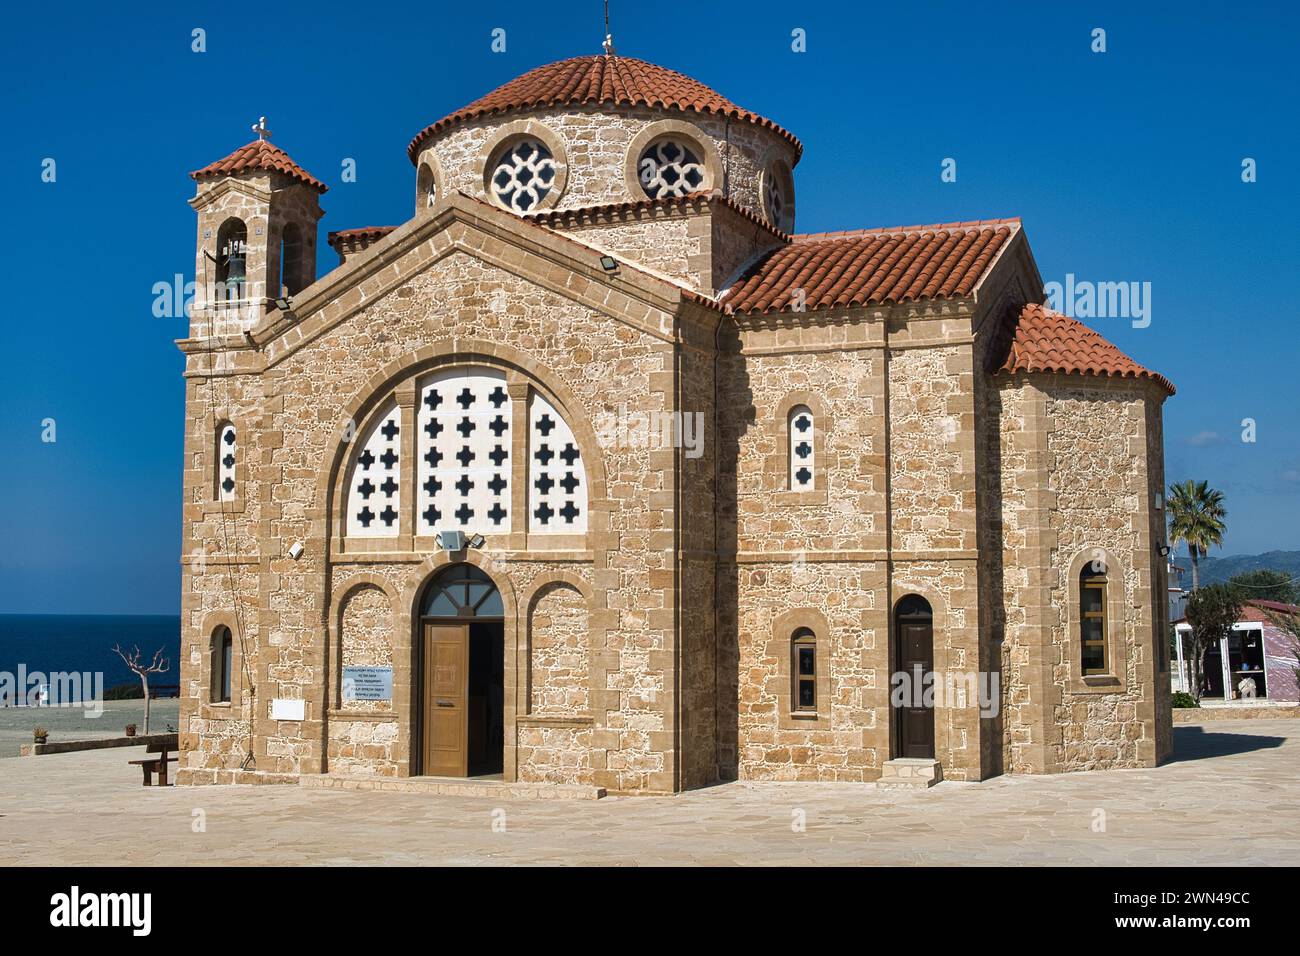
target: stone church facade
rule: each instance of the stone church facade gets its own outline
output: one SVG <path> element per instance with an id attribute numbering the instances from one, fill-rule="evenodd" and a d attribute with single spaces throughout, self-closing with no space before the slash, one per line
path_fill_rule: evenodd
<path id="1" fill-rule="evenodd" d="M 195 174 L 199 278 L 186 354 L 180 781 L 187 783 L 290 782 L 305 777 L 463 776 L 667 794 L 724 780 L 878 781 L 900 762 L 931 760 L 945 779 L 1154 765 L 1172 751 L 1164 560 L 1162 405 L 1174 388 L 1080 323 L 1041 306 L 1043 285 L 1018 219 L 797 235 L 793 173 L 803 148 L 794 135 L 683 75 L 609 52 L 535 69 L 425 129 L 411 143 L 414 213 L 405 224 L 330 232 L 339 266 L 315 276 L 322 184 L 263 135 Z M 934 675 L 934 695 L 890 696 L 897 675 Z"/>

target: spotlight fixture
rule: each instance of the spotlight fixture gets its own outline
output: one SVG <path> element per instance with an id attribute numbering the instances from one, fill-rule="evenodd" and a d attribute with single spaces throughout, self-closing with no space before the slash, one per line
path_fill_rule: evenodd
<path id="1" fill-rule="evenodd" d="M 291 300 L 287 297 L 278 297 L 274 303 L 276 308 L 282 311 L 288 311 L 291 306 Z"/>
<path id="2" fill-rule="evenodd" d="M 295 543 L 289 548 L 288 553 L 289 557 L 295 561 L 299 559 L 304 552 L 304 543 L 300 541 Z"/>
<path id="3" fill-rule="evenodd" d="M 619 269 L 619 263 L 611 256 L 605 255 L 600 257 L 600 265 L 605 272 L 611 274 L 616 274 Z"/>
<path id="4" fill-rule="evenodd" d="M 485 539 L 481 534 L 475 533 L 470 537 L 468 542 L 469 546 L 477 549 L 481 549 L 485 543 Z"/>
<path id="5" fill-rule="evenodd" d="M 1158 550 L 1159 555 L 1163 557 L 1167 557 L 1170 553 L 1171 548 L 1167 545 L 1161 545 Z"/>
<path id="6" fill-rule="evenodd" d="M 457 552 L 463 550 L 465 546 L 464 533 L 459 530 L 444 530 L 439 532 L 437 536 L 440 548 L 448 552 Z"/>

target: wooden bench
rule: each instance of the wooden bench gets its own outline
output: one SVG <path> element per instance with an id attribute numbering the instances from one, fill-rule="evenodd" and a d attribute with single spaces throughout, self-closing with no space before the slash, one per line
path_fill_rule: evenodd
<path id="1" fill-rule="evenodd" d="M 130 764 L 140 766 L 143 774 L 143 786 L 151 786 L 154 773 L 158 776 L 158 786 L 168 786 L 168 763 L 178 762 L 178 757 L 171 752 L 178 748 L 178 735 L 172 735 L 162 741 L 149 743 L 146 748 L 146 752 L 160 755 L 156 757 L 129 761 Z"/>

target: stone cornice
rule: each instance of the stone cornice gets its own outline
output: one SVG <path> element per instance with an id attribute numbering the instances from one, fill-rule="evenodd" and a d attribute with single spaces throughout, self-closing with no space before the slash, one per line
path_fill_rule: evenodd
<path id="1" fill-rule="evenodd" d="M 667 342 L 677 338 L 673 316 L 700 316 L 702 309 L 681 309 L 685 302 L 716 311 L 715 304 L 689 289 L 650 274 L 630 263 L 619 261 L 616 273 L 606 273 L 600 266 L 601 253 L 580 242 L 456 192 L 427 212 L 422 213 L 295 296 L 290 310 L 270 313 L 250 332 L 251 343 L 265 353 L 268 368 L 452 252 L 462 252 L 510 272 Z"/>

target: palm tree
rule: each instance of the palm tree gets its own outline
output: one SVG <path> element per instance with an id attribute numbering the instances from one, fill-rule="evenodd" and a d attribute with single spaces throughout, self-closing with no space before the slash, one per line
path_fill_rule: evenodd
<path id="1" fill-rule="evenodd" d="M 1222 492 L 1209 488 L 1206 481 L 1196 482 L 1189 479 L 1182 483 L 1173 485 L 1169 488 L 1168 513 L 1171 539 L 1175 546 L 1181 541 L 1187 543 L 1192 565 L 1192 590 L 1196 591 L 1199 586 L 1198 560 L 1207 555 L 1210 546 L 1221 546 L 1226 527 Z"/>

